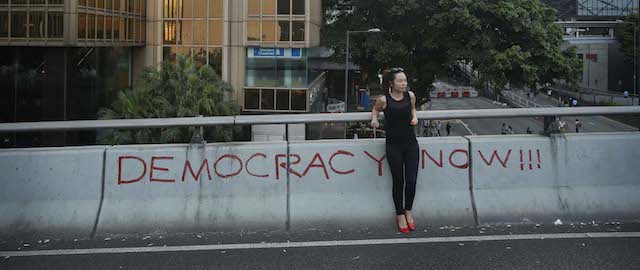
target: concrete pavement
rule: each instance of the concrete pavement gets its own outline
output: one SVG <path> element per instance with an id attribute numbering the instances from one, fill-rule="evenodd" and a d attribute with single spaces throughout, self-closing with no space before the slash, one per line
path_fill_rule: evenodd
<path id="1" fill-rule="evenodd" d="M 540 134 L 543 130 L 543 118 L 509 118 L 507 119 L 473 119 L 465 120 L 453 119 L 452 123 L 453 129 L 452 136 L 458 136 L 471 135 L 472 132 L 477 135 L 493 135 L 501 133 L 502 123 L 506 123 L 507 126 L 511 126 L 516 134 L 526 134 L 527 128 L 530 128 L 533 134 Z M 575 133 L 575 120 L 579 119 L 582 124 L 583 130 L 580 132 L 603 132 L 638 131 L 638 129 L 621 123 L 602 116 L 593 116 L 591 117 L 565 117 L 561 118 L 568 124 L 566 131 L 568 133 Z M 496 109 L 505 107 L 494 104 L 490 101 L 484 98 L 464 98 L 460 99 L 433 99 L 432 110 L 461 110 L 484 109 Z M 535 101 L 543 105 L 556 105 L 553 101 L 545 100 L 548 98 L 538 95 Z M 445 125 L 443 123 L 443 132 Z"/>

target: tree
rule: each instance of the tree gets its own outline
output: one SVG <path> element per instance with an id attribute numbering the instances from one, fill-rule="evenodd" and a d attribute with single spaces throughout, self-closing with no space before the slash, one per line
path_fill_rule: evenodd
<path id="1" fill-rule="evenodd" d="M 133 88 L 120 92 L 116 100 L 112 103 L 110 108 L 102 108 L 99 112 L 100 119 L 123 119 L 164 118 L 204 116 L 230 116 L 239 114 L 239 107 L 227 97 L 233 92 L 232 87 L 221 79 L 209 65 L 198 66 L 191 57 L 179 56 L 173 61 L 164 61 L 159 70 L 152 67 L 147 68 L 134 84 Z M 191 140 L 194 128 L 165 128 L 157 129 L 115 130 L 108 132 L 100 141 L 108 144 L 152 143 L 185 143 Z M 232 141 L 237 128 L 218 126 L 204 129 L 204 139 L 208 141 Z"/>
<path id="2" fill-rule="evenodd" d="M 563 51 L 562 31 L 555 23 L 555 10 L 537 0 L 351 0 L 324 0 L 327 24 L 322 33 L 324 45 L 332 47 L 343 54 L 335 57 L 344 58 L 346 30 L 361 30 L 377 27 L 386 32 L 376 35 L 355 35 L 351 44 L 353 61 L 368 72 L 375 72 L 382 67 L 403 66 L 415 81 L 411 82 L 419 97 L 426 96 L 435 76 L 445 76 L 449 67 L 463 60 L 471 64 L 480 74 L 480 80 L 499 86 L 507 85 L 535 87 L 561 78 L 575 85 L 582 68 L 581 60 L 576 57 L 575 48 L 571 47 Z"/>
<path id="3" fill-rule="evenodd" d="M 634 53 L 634 46 L 638 46 L 634 42 L 634 30 L 638 31 L 637 26 L 639 14 L 635 14 L 631 14 L 625 17 L 624 21 L 616 31 L 618 39 L 622 45 L 621 50 L 625 56 L 625 61 L 628 63 L 633 63 Z M 635 37 L 640 36 L 640 32 L 637 32 Z"/>

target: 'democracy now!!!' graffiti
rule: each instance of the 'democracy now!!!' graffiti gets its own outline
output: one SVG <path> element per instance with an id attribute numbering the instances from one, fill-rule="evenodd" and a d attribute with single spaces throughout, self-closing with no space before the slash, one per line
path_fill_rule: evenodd
<path id="1" fill-rule="evenodd" d="M 217 178 L 223 180 L 247 177 L 281 180 L 286 174 L 286 154 L 275 154 L 270 156 L 259 152 L 250 155 L 238 154 L 226 154 L 215 157 L 181 162 L 176 160 L 176 156 L 166 155 L 153 156 L 145 158 L 135 155 L 117 155 L 117 185 L 124 185 L 147 181 L 154 183 L 170 183 L 205 180 L 212 181 Z M 360 152 L 343 150 L 338 150 L 332 153 L 323 155 L 318 152 L 308 156 L 295 153 L 290 154 L 290 163 L 289 172 L 292 178 L 303 179 L 314 170 L 318 170 L 326 180 L 331 180 L 332 176 L 357 174 L 359 170 L 377 168 L 377 175 L 383 177 L 383 166 L 387 166 L 386 155 L 377 156 L 367 151 Z M 469 166 L 469 152 L 464 149 L 456 149 L 451 151 L 420 149 L 420 170 L 426 170 L 429 163 L 441 168 L 459 170 L 467 170 Z M 510 149 L 502 152 L 497 150 L 487 151 L 475 151 L 482 162 L 475 162 L 476 166 L 483 166 L 507 169 L 514 150 Z M 542 163 L 540 149 L 525 150 L 519 148 L 519 163 L 516 167 L 522 171 L 542 169 Z M 354 158 L 365 158 L 356 162 Z M 167 175 L 174 175 L 174 178 L 168 178 Z M 165 175 L 161 179 L 160 174 Z"/>

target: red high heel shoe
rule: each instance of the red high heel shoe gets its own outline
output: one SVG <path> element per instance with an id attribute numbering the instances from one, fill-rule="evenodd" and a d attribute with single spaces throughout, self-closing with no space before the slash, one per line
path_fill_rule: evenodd
<path id="1" fill-rule="evenodd" d="M 414 231 L 416 228 L 415 223 L 415 219 L 413 223 L 409 223 L 408 219 L 407 218 L 407 222 L 408 228 L 411 230 L 409 231 Z M 406 216 L 405 217 L 406 219 Z"/>
<path id="2" fill-rule="evenodd" d="M 399 230 L 399 232 L 406 234 L 408 234 L 410 232 L 410 228 L 409 227 L 403 228 L 400 227 L 400 225 L 399 221 L 395 220 L 397 221 L 397 225 Z"/>

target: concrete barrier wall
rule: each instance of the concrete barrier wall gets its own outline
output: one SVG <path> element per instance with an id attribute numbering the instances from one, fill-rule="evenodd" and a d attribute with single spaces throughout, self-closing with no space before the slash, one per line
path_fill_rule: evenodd
<path id="1" fill-rule="evenodd" d="M 107 153 L 105 194 L 104 203 L 98 227 L 100 233 L 121 232 L 206 231 L 211 229 L 224 230 L 260 228 L 265 229 L 271 228 L 282 229 L 286 222 L 286 177 L 284 169 L 276 169 L 276 162 L 286 162 L 286 143 L 247 143 L 245 144 L 210 144 L 205 148 L 190 148 L 184 145 L 168 146 L 126 146 L 110 148 Z"/>
<path id="2" fill-rule="evenodd" d="M 525 222 L 547 223 L 559 218 L 565 220 L 596 220 L 619 219 L 636 220 L 640 218 L 640 151 L 635 151 L 640 145 L 640 133 L 604 133 L 600 134 L 571 134 L 559 135 L 548 138 L 524 135 L 518 136 L 484 136 L 470 137 L 473 163 L 472 170 L 475 202 L 480 223 Z M 490 149 L 497 149 L 493 154 Z"/>
<path id="3" fill-rule="evenodd" d="M 28 149 L 0 150 L 0 235 L 16 235 L 36 233 L 61 235 L 62 234 L 72 234 L 76 236 L 90 236 L 98 215 L 101 193 L 101 184 L 104 155 L 106 147 L 70 147 L 62 149 Z"/>
<path id="4" fill-rule="evenodd" d="M 541 221 L 555 216 L 562 217 L 563 213 L 561 203 L 558 198 L 557 188 L 565 185 L 560 182 L 563 178 L 562 172 L 556 162 L 564 162 L 552 157 L 550 140 L 546 137 L 522 135 L 514 136 L 483 136 L 471 137 L 472 169 L 474 195 L 479 221 L 481 223 Z"/>
<path id="5" fill-rule="evenodd" d="M 97 233 L 125 233 L 223 231 L 261 229 L 345 228 L 351 226 L 388 226 L 394 223 L 394 211 L 391 193 L 392 182 L 384 151 L 384 140 L 338 140 L 294 143 L 258 143 L 210 144 L 205 147 L 191 147 L 183 145 L 97 147 L 15 150 L 0 150 L 0 222 L 1 232 L 12 235 L 28 232 L 90 234 L 97 228 Z M 640 218 L 640 170 L 639 133 L 609 133 L 605 134 L 569 134 L 550 138 L 530 135 L 421 138 L 419 176 L 414 210 L 417 221 L 424 225 L 527 222 L 548 223 L 558 218 L 565 220 L 617 219 L 636 220 Z M 286 171 L 287 151 L 290 152 L 291 169 Z"/>
<path id="6" fill-rule="evenodd" d="M 292 164 L 291 187 L 291 224 L 293 228 L 336 227 L 368 224 L 377 225 L 394 223 L 395 210 L 391 193 L 392 183 L 389 167 L 385 155 L 385 145 L 383 140 L 327 141 L 291 144 L 291 153 L 300 156 L 300 164 Z M 468 143 L 466 139 L 458 137 L 420 140 L 421 153 L 414 206 L 417 222 L 424 224 L 474 224 L 473 213 L 470 200 L 467 150 Z"/>
<path id="7" fill-rule="evenodd" d="M 555 137 L 552 141 L 552 146 L 557 148 L 559 170 L 561 174 L 565 188 L 561 189 L 561 195 L 568 218 L 576 220 L 581 219 L 609 220 L 613 219 L 636 220 L 640 218 L 640 133 L 604 133 L 600 134 L 573 134 L 562 137 Z"/>

